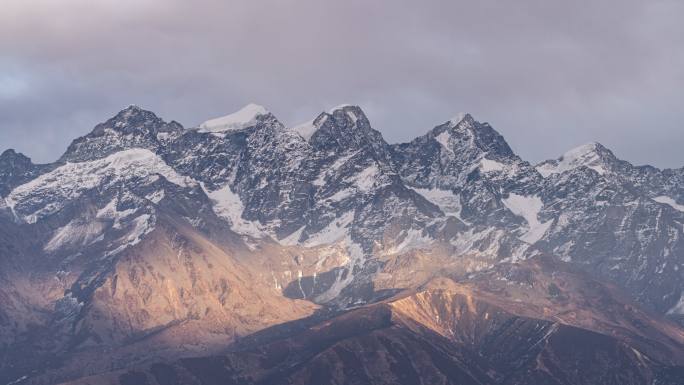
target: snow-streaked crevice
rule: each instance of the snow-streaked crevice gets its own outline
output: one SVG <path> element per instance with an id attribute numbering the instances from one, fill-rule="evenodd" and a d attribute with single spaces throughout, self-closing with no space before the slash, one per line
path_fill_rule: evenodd
<path id="1" fill-rule="evenodd" d="M 680 298 L 678 302 L 671 308 L 668 310 L 666 314 L 673 315 L 679 315 L 684 314 L 684 291 L 681 295 L 680 293 Z"/>
<path id="2" fill-rule="evenodd" d="M 282 239 L 278 240 L 278 243 L 285 246 L 293 246 L 299 244 L 299 241 L 304 230 L 305 230 L 306 226 L 303 226 L 298 229 L 289 235 Z"/>
<path id="3" fill-rule="evenodd" d="M 108 220 L 112 221 L 112 228 L 116 229 L 120 229 L 122 226 L 122 220 L 127 218 L 132 215 L 138 210 L 134 209 L 128 209 L 119 211 L 117 207 L 119 200 L 118 198 L 114 198 L 106 205 L 97 212 L 96 218 L 102 220 Z"/>
<path id="4" fill-rule="evenodd" d="M 120 245 L 113 250 L 112 250 L 105 253 L 103 257 L 104 258 L 110 257 L 119 253 L 132 246 L 136 245 L 142 241 L 143 237 L 153 231 L 156 225 L 156 216 L 145 213 L 138 216 L 128 223 L 129 228 L 126 234 L 116 242 Z"/>
<path id="5" fill-rule="evenodd" d="M 316 186 L 324 186 L 326 183 L 326 177 L 333 175 L 345 165 L 348 161 L 359 153 L 359 151 L 354 151 L 338 158 L 328 167 L 323 169 L 319 174 L 312 184 Z"/>
<path id="6" fill-rule="evenodd" d="M 448 242 L 455 248 L 454 253 L 456 255 L 464 254 L 475 251 L 484 256 L 495 257 L 499 255 L 501 245 L 501 241 L 506 234 L 504 230 L 497 229 L 490 227 L 478 231 L 473 228 L 471 228 L 464 232 L 459 233 Z"/>
<path id="7" fill-rule="evenodd" d="M 44 247 L 45 252 L 53 252 L 64 247 L 84 247 L 89 245 L 99 238 L 106 227 L 103 222 L 96 220 L 82 220 L 76 219 L 71 221 L 66 225 L 56 230 L 51 238 Z"/>

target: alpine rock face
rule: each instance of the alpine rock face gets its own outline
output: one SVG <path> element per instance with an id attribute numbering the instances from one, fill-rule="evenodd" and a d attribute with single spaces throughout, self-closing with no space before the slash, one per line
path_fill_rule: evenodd
<path id="1" fill-rule="evenodd" d="M 491 126 L 463 113 L 408 143 L 388 144 L 358 106 L 341 105 L 293 128 L 284 125 L 264 107 L 251 104 L 237 112 L 188 129 L 132 105 L 73 142 L 55 163 L 40 165 L 9 149 L 0 158 L 0 383 L 91 383 L 134 384 L 294 383 L 639 384 L 680 384 L 684 377 L 684 303 L 684 170 L 631 165 L 597 142 L 581 146 L 534 166 L 520 158 Z"/>

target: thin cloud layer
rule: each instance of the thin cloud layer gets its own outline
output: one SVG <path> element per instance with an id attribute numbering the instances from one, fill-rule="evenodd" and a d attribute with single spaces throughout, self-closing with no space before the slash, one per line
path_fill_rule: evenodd
<path id="1" fill-rule="evenodd" d="M 297 124 L 340 102 L 359 104 L 389 142 L 407 141 L 464 110 L 472 113 L 477 119 L 490 122 L 523 158 L 533 161 L 556 157 L 573 145 L 596 140 L 614 150 L 618 156 L 638 164 L 649 163 L 663 168 L 684 166 L 684 109 L 680 108 L 684 95 L 684 4 L 680 1 L 594 1 L 590 2 L 520 1 L 516 2 L 392 1 L 358 1 L 336 2 L 305 0 L 220 1 L 142 0 L 97 1 L 79 0 L 5 0 L 0 17 L 0 138 L 3 148 L 14 147 L 41 162 L 55 160 L 71 140 L 132 102 L 191 127 L 208 118 L 229 113 L 252 101 L 266 106 L 287 124 Z"/>

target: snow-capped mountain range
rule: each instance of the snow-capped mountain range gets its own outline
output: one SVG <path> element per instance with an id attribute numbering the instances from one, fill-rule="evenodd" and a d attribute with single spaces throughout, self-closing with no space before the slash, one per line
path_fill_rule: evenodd
<path id="1" fill-rule="evenodd" d="M 597 278 L 622 289 L 647 310 L 677 319 L 684 311 L 684 168 L 662 170 L 649 166 L 634 166 L 598 143 L 585 144 L 535 166 L 518 157 L 494 128 L 463 113 L 407 143 L 388 144 L 358 106 L 340 105 L 296 127 L 287 127 L 265 108 L 252 103 L 236 113 L 206 121 L 195 128 L 187 128 L 132 105 L 73 142 L 54 164 L 35 165 L 25 156 L 9 149 L 0 155 L 0 291 L 0 322 L 0 342 L 10 347 L 26 341 L 21 336 L 39 323 L 44 330 L 62 330 L 64 342 L 50 342 L 51 348 L 99 346 L 104 341 L 123 341 L 139 330 L 155 328 L 150 314 L 123 324 L 106 320 L 113 308 L 134 306 L 126 302 L 108 302 L 99 297 L 105 288 L 112 296 L 122 281 L 120 269 L 124 262 L 162 243 L 159 233 L 173 227 L 170 248 L 180 264 L 190 238 L 202 236 L 215 246 L 194 246 L 203 250 L 221 250 L 236 257 L 267 295 L 339 310 L 377 301 L 407 286 L 396 283 L 397 277 L 414 272 L 419 259 L 422 271 L 438 271 L 445 259 L 457 264 L 466 278 L 506 264 L 542 257 L 575 266 Z M 54 281 L 28 288 L 48 276 Z M 204 274 L 193 268 L 190 277 Z M 178 321 L 169 317 L 158 325 Z M 193 307 L 190 319 L 199 319 Z M 148 295 L 156 295 L 152 284 Z"/>

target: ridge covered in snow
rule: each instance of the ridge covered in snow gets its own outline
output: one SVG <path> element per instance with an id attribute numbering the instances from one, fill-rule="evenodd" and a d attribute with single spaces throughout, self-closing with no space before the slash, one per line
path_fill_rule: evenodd
<path id="1" fill-rule="evenodd" d="M 222 132 L 240 130 L 255 125 L 259 117 L 269 114 L 268 110 L 264 107 L 256 104 L 250 103 L 234 113 L 224 116 L 208 120 L 199 125 L 199 132 Z"/>
<path id="2" fill-rule="evenodd" d="M 608 171 L 605 166 L 603 159 L 600 153 L 604 150 L 603 146 L 596 142 L 591 142 L 569 150 L 556 160 L 543 162 L 535 168 L 542 176 L 547 177 L 552 174 L 561 173 L 579 167 L 584 166 L 593 170 L 601 175 L 605 175 Z"/>
<path id="3" fill-rule="evenodd" d="M 77 199 L 86 191 L 100 187 L 105 183 L 111 185 L 128 180 L 153 177 L 160 175 L 170 182 L 180 186 L 186 187 L 193 183 L 192 179 L 180 175 L 157 155 L 148 150 L 137 148 L 118 152 L 101 159 L 91 161 L 72 163 L 67 163 L 24 184 L 17 187 L 7 196 L 5 200 L 15 213 L 19 214 L 23 220 L 29 223 L 34 223 L 40 219 L 58 211 L 68 202 Z"/>

